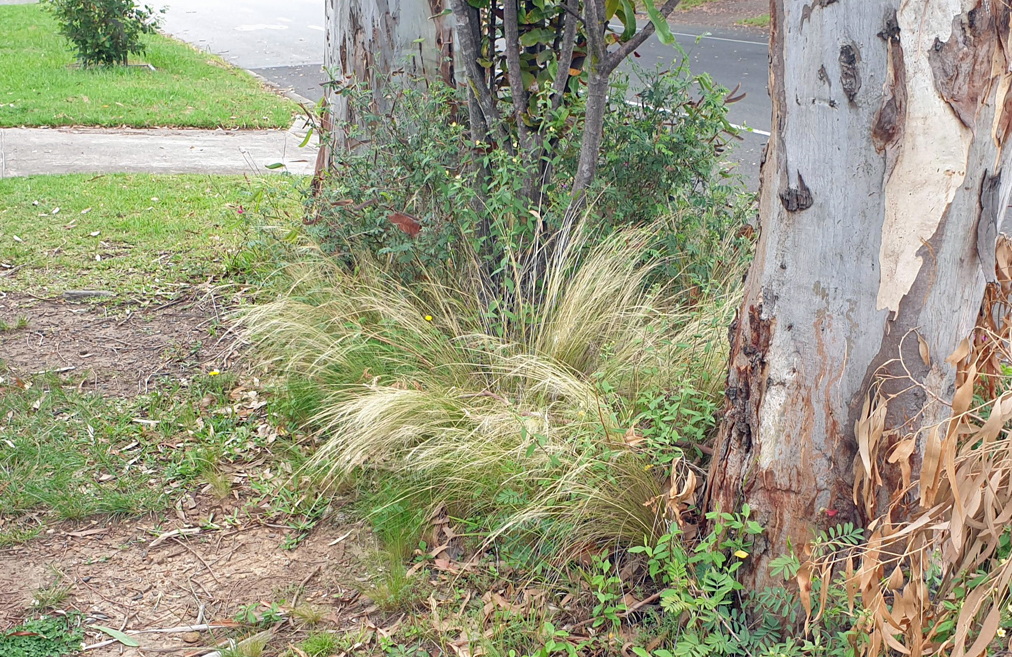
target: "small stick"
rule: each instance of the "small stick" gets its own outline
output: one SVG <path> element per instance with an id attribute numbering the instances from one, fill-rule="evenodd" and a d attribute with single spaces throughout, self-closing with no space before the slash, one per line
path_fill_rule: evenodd
<path id="1" fill-rule="evenodd" d="M 0 277 L 6 277 L 12 275 L 25 266 L 24 264 L 8 269 L 0 273 Z"/>
<path id="2" fill-rule="evenodd" d="M 166 628 L 162 628 L 138 630 L 130 630 L 125 633 L 129 634 L 162 633 L 175 633 L 198 632 L 208 631 L 214 629 L 219 629 L 233 627 L 233 625 L 224 625 L 203 623 L 205 624 L 199 624 Z"/>
<path id="3" fill-rule="evenodd" d="M 322 569 L 322 565 L 317 565 L 317 567 L 304 578 L 296 590 L 291 604 L 292 608 L 296 607 L 299 596 L 302 590 L 315 575 Z"/>
<path id="4" fill-rule="evenodd" d="M 349 537 L 354 531 L 354 528 L 340 537 L 328 543 L 328 547 L 331 547 L 339 543 Z"/>
<path id="5" fill-rule="evenodd" d="M 174 538 L 174 540 L 189 551 L 201 562 L 218 585 L 221 586 L 221 582 L 207 563 L 196 551 L 191 548 L 178 538 Z"/>
<path id="6" fill-rule="evenodd" d="M 164 533 L 155 538 L 148 547 L 148 551 L 161 543 L 171 538 L 182 535 L 195 534 L 200 532 L 200 528 L 184 528 L 182 529 L 175 529 Z"/>

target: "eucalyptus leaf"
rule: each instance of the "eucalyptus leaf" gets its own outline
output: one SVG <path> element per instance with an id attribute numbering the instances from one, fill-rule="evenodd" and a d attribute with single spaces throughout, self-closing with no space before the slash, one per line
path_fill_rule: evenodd
<path id="1" fill-rule="evenodd" d="M 89 627 L 100 631 L 108 635 L 122 644 L 129 647 L 139 647 L 140 644 L 133 638 L 120 631 L 106 627 L 97 625 L 92 625 Z"/>

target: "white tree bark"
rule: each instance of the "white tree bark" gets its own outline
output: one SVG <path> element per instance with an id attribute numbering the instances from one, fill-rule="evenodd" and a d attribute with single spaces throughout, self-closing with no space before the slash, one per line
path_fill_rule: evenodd
<path id="1" fill-rule="evenodd" d="M 912 378 L 943 400 L 952 400 L 955 369 L 943 361 L 971 331 L 982 300 L 986 274 L 993 274 L 996 229 L 1009 202 L 1008 138 L 1012 127 L 1009 8 L 1002 0 L 773 0 L 771 4 L 770 91 L 773 102 L 773 130 L 761 174 L 760 241 L 747 281 L 744 301 L 733 328 L 726 408 L 707 488 L 707 504 L 729 511 L 748 501 L 767 530 L 749 563 L 754 586 L 768 585 L 767 560 L 785 551 L 788 538 L 798 550 L 821 528 L 850 520 L 867 522 L 854 505 L 855 422 L 877 371 L 906 376 L 896 358 L 901 357 Z M 935 419 L 942 411 L 922 389 L 914 389 L 890 404 L 886 427 L 902 435 Z M 923 361 L 917 333 L 928 347 L 929 365 Z M 910 384 L 896 381 L 885 386 L 894 393 Z"/>
<path id="2" fill-rule="evenodd" d="M 424 83 L 439 78 L 453 85 L 454 36 L 452 15 L 440 16 L 448 6 L 447 0 L 326 0 L 326 31 L 325 66 L 337 83 L 362 82 L 371 90 L 376 111 L 383 112 L 390 107 L 383 88 L 392 76 L 403 73 L 403 81 Z M 355 121 L 345 99 L 336 94 L 327 94 L 336 121 Z"/>

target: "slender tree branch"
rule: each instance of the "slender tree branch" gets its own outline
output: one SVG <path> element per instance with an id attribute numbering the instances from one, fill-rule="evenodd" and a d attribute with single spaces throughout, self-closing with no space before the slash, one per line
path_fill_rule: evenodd
<path id="1" fill-rule="evenodd" d="M 508 74 L 514 112 L 517 125 L 517 132 L 521 150 L 526 152 L 530 149 L 528 127 L 522 119 L 528 108 L 528 95 L 523 83 L 521 67 L 519 44 L 519 30 L 517 0 L 505 0 L 503 4 L 503 27 Z"/>
<path id="2" fill-rule="evenodd" d="M 607 51 L 604 41 L 604 33 L 605 27 L 604 22 L 605 8 L 602 0 L 584 0 L 586 20 L 586 32 L 590 57 L 590 68 L 600 67 L 606 63 Z"/>
<path id="3" fill-rule="evenodd" d="M 576 42 L 578 19 L 582 20 L 578 13 L 579 9 L 579 0 L 568 0 L 563 7 L 567 10 L 564 19 L 564 31 L 562 40 L 557 74 L 553 84 L 552 110 L 556 111 L 561 105 L 570 76 L 569 74 Z"/>
<path id="4" fill-rule="evenodd" d="M 616 51 L 608 54 L 605 67 L 607 73 L 609 74 L 627 57 L 636 49 L 644 43 L 647 38 L 655 32 L 655 27 L 652 21 L 648 21 L 647 25 L 633 36 L 630 40 L 621 45 Z M 666 20 L 679 3 L 680 5 L 680 0 L 668 0 L 659 10 L 660 15 Z"/>
<path id="5" fill-rule="evenodd" d="M 576 19 L 580 23 L 586 25 L 586 20 L 579 13 L 578 4 L 577 0 L 577 7 L 575 10 L 566 4 L 561 5 L 562 9 L 568 14 Z"/>
<path id="6" fill-rule="evenodd" d="M 484 83 L 485 76 L 484 70 L 478 62 L 480 53 L 475 40 L 469 12 L 470 7 L 465 0 L 451 0 L 453 10 L 455 17 L 462 29 L 457 30 L 461 47 L 462 55 L 466 68 L 469 88 L 474 94 L 488 127 L 494 129 L 501 144 L 510 154 L 514 152 L 509 134 L 503 125 L 502 121 L 488 87 Z"/>

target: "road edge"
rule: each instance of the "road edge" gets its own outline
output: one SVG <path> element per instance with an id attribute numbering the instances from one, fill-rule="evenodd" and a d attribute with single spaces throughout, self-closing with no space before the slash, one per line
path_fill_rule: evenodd
<path id="1" fill-rule="evenodd" d="M 286 88 L 248 68 L 243 70 L 265 86 L 300 105 L 308 107 L 314 107 L 316 103 L 288 88 Z"/>

